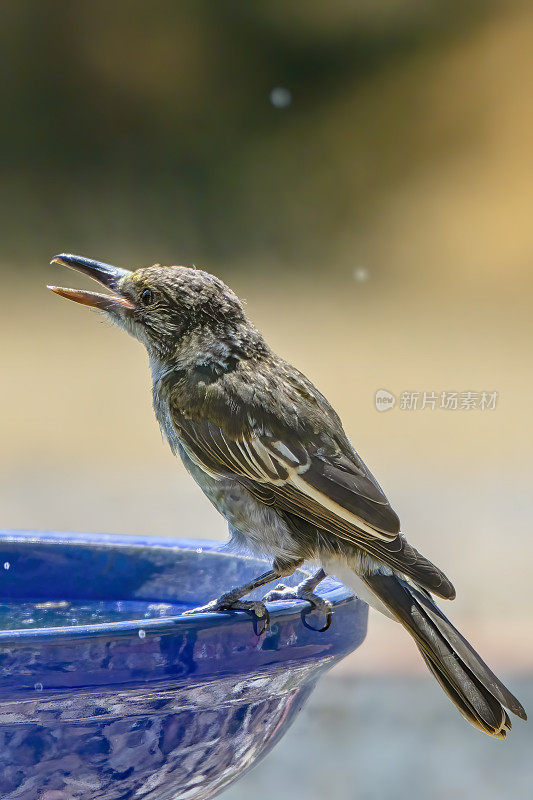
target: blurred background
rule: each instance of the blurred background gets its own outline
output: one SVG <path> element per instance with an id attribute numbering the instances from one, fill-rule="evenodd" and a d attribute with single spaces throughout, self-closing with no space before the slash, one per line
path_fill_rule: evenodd
<path id="1" fill-rule="evenodd" d="M 512 0 L 368 0 L 215 2 L 8 0 L 0 3 L 0 63 L 2 72 L 0 292 L 1 378 L 0 407 L 0 525 L 7 528 L 42 528 L 225 538 L 225 525 L 162 443 L 151 408 L 149 375 L 144 350 L 93 313 L 46 293 L 45 284 L 87 285 L 48 262 L 57 251 L 73 252 L 130 267 L 159 263 L 193 263 L 219 275 L 247 300 L 249 314 L 274 348 L 309 375 L 340 412 L 349 436 L 383 485 L 411 541 L 450 574 L 459 596 L 448 612 L 530 710 L 533 706 L 533 627 L 531 581 L 533 541 L 527 503 L 531 495 L 533 286 L 533 5 Z M 517 721 L 508 742 L 491 741 L 466 725 L 425 672 L 412 642 L 392 623 L 371 614 L 367 643 L 325 678 L 291 732 L 261 765 L 225 794 L 228 800 L 282 796 L 315 800 L 329 792 L 335 800 L 446 797 L 527 798 L 533 796 L 532 729 Z M 476 408 L 440 409 L 441 392 L 476 392 Z M 375 393 L 382 388 L 395 395 L 398 403 L 385 413 L 376 409 Z M 403 392 L 419 393 L 417 409 L 402 409 Z M 495 408 L 480 409 L 482 392 L 498 392 Z M 437 394 L 436 408 L 421 408 L 424 392 Z"/>

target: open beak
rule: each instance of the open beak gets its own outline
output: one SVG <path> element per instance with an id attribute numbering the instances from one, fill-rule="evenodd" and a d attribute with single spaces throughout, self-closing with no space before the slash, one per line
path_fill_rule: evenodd
<path id="1" fill-rule="evenodd" d="M 57 264 L 71 268 L 87 275 L 114 292 L 111 294 L 104 294 L 93 292 L 53 286 L 47 286 L 51 290 L 61 296 L 79 303 L 109 312 L 135 308 L 134 304 L 120 293 L 120 283 L 123 278 L 131 274 L 129 270 L 122 269 L 111 265 L 80 256 L 69 254 L 60 254 L 51 259 L 51 264 Z"/>

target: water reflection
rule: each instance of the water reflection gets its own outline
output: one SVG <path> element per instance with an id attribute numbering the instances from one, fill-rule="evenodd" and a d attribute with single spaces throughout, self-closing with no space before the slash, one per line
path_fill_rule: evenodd
<path id="1" fill-rule="evenodd" d="M 154 619 L 177 616 L 191 606 L 183 603 L 169 603 L 123 600 L 87 600 L 39 602 L 35 601 L 16 602 L 8 600 L 0 600 L 0 630 L 14 630 L 32 628 L 45 628 L 115 622 L 129 620 Z"/>

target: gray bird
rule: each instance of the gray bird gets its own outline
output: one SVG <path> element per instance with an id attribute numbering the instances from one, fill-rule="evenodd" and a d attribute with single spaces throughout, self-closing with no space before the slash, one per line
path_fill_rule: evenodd
<path id="1" fill-rule="evenodd" d="M 165 438 L 217 510 L 227 519 L 232 539 L 256 554 L 272 559 L 272 569 L 246 585 L 233 589 L 200 610 L 250 610 L 268 624 L 267 610 L 262 602 L 242 599 L 251 591 L 293 573 L 306 560 L 318 566 L 316 574 L 294 589 L 279 587 L 264 599 L 299 597 L 310 601 L 330 619 L 329 605 L 313 591 L 326 574 L 337 576 L 373 607 L 400 622 L 412 636 L 426 664 L 460 712 L 473 725 L 500 739 L 512 727 L 506 708 L 525 720 L 527 715 L 521 705 L 438 608 L 431 595 L 453 600 L 456 591 L 446 575 L 406 541 L 397 517 L 379 485 L 352 446 L 333 407 L 304 375 L 273 352 L 247 317 L 239 299 L 221 280 L 197 268 L 154 266 L 130 271 L 75 255 L 60 254 L 51 261 L 85 273 L 113 291 L 105 294 L 49 286 L 58 295 L 98 309 L 146 346 L 151 367 L 155 413 Z"/>

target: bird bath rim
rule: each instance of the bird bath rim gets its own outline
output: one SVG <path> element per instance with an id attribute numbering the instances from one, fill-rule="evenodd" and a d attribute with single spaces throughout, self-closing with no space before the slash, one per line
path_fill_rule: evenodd
<path id="1" fill-rule="evenodd" d="M 252 556 L 231 551 L 226 542 L 217 540 L 77 532 L 64 532 L 17 529 L 0 529 L 0 546 L 7 544 L 67 545 L 93 547 L 107 547 L 115 549 L 144 549 L 182 552 L 215 553 L 220 557 L 235 558 L 262 566 L 269 564 L 265 560 Z M 228 612 L 202 612 L 188 615 L 171 615 L 160 618 L 147 619 L 143 618 L 111 622 L 0 630 L 0 642 L 6 644 L 10 641 L 54 639 L 59 638 L 98 637 L 106 634 L 129 635 L 142 629 L 147 635 L 151 632 L 160 634 L 166 631 L 177 631 L 194 627 L 208 627 L 229 621 Z M 352 592 L 336 579 L 328 577 L 318 586 L 317 593 L 331 602 L 333 609 L 355 599 Z M 266 603 L 271 625 L 279 618 L 291 614 L 302 614 L 310 609 L 310 602 L 303 600 L 281 600 Z M 235 624 L 239 621 L 250 625 L 250 616 L 244 612 L 231 612 Z M 305 577 L 309 572 L 301 568 L 295 571 L 292 583 Z"/>

